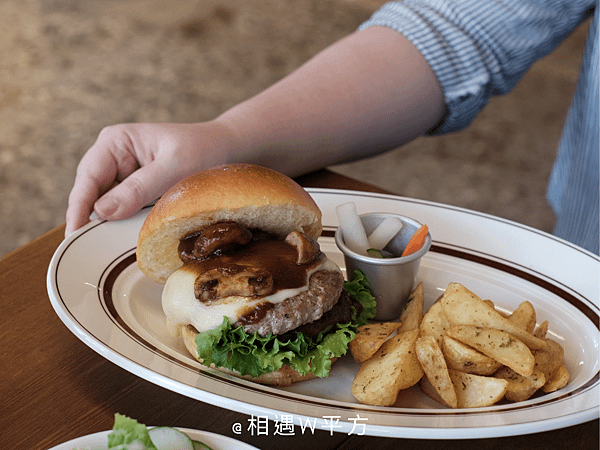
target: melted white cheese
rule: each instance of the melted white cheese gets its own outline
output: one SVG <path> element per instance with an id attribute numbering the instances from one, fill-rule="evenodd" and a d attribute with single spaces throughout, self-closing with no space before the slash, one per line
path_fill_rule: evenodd
<path id="1" fill-rule="evenodd" d="M 269 296 L 259 298 L 235 296 L 224 298 L 207 305 L 195 298 L 194 293 L 194 282 L 199 274 L 189 270 L 184 266 L 173 273 L 168 279 L 164 287 L 162 295 L 162 306 L 167 319 L 167 324 L 170 330 L 175 333 L 178 326 L 192 324 L 199 332 L 211 330 L 222 324 L 223 319 L 226 315 L 232 324 L 239 320 L 239 315 L 250 306 L 266 301 L 276 304 L 281 302 L 288 298 L 295 296 L 308 289 L 308 280 L 313 273 L 320 270 L 341 272 L 340 268 L 332 261 L 326 258 L 323 262 L 307 273 L 307 282 L 302 288 L 281 290 Z"/>

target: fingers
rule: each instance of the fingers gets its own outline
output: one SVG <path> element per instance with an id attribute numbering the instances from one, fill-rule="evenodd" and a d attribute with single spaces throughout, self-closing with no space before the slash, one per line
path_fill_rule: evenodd
<path id="1" fill-rule="evenodd" d="M 65 232 L 67 236 L 90 221 L 90 213 L 94 211 L 101 219 L 112 220 L 124 219 L 132 215 L 149 203 L 159 197 L 172 185 L 179 181 L 169 168 L 164 166 L 159 162 L 153 162 L 134 172 L 120 183 L 114 182 L 109 186 L 98 189 L 98 183 L 89 177 L 82 177 L 77 182 L 69 197 L 69 205 L 66 216 L 67 226 Z M 88 192 L 96 192 L 96 195 L 89 195 Z M 102 195 L 97 201 L 98 195 Z"/>
<path id="2" fill-rule="evenodd" d="M 128 177 L 108 191 L 95 203 L 94 210 L 99 217 L 108 220 L 117 220 L 126 218 L 137 212 L 146 205 L 159 197 L 170 187 L 178 181 L 176 173 L 160 161 L 153 161 L 153 162 L 137 170 Z"/>
<path id="3" fill-rule="evenodd" d="M 65 236 L 67 236 L 82 226 L 89 222 L 91 213 L 93 210 L 94 203 L 98 197 L 99 193 L 102 189 L 92 179 L 78 175 L 75 183 L 68 200 L 68 207 L 66 213 L 66 223 Z"/>
<path id="4" fill-rule="evenodd" d="M 94 202 L 105 192 L 111 188 L 125 170 L 134 171 L 137 163 L 131 151 L 130 139 L 127 139 L 126 126 L 112 126 L 102 130 L 93 146 L 88 150 L 78 165 L 76 177 L 73 187 L 69 196 L 68 207 L 66 215 L 66 227 L 65 234 L 68 235 L 89 221 L 89 216 L 93 209 Z"/>
<path id="5" fill-rule="evenodd" d="M 123 219 L 130 216 L 152 201 L 159 197 L 170 187 L 201 168 L 225 162 L 227 143 L 232 139 L 226 128 L 218 124 L 212 124 L 196 126 L 192 124 L 122 124 L 108 127 L 102 130 L 94 144 L 83 157 L 78 167 L 75 182 L 69 197 L 69 204 L 66 216 L 67 226 L 65 232 L 67 236 L 88 222 L 92 210 L 101 218 L 109 220 Z"/>

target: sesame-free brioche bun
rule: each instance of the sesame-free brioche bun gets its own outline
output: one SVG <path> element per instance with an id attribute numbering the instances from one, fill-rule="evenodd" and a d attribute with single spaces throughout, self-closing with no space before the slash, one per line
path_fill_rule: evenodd
<path id="1" fill-rule="evenodd" d="M 312 372 L 303 375 L 293 369 L 289 366 L 284 364 L 281 368 L 275 371 L 262 374 L 256 377 L 248 375 L 243 376 L 238 372 L 222 367 L 214 367 L 214 363 L 211 367 L 225 373 L 265 385 L 282 386 L 289 386 L 295 383 L 312 379 L 316 377 Z M 198 333 L 192 326 L 179 325 L 178 330 L 187 349 L 191 355 L 198 359 L 198 350 L 195 339 Z M 332 364 L 339 358 L 332 358 L 331 362 Z"/>
<path id="2" fill-rule="evenodd" d="M 227 164 L 200 172 L 185 179 L 174 186 L 161 197 L 149 213 L 139 233 L 137 251 L 138 266 L 146 275 L 155 281 L 164 284 L 169 276 L 183 264 L 178 255 L 178 246 L 181 239 L 214 223 L 226 221 L 235 221 L 250 229 L 259 229 L 283 237 L 293 231 L 299 231 L 316 240 L 322 232 L 321 212 L 311 196 L 299 185 L 288 177 L 276 171 L 260 166 L 248 164 Z"/>

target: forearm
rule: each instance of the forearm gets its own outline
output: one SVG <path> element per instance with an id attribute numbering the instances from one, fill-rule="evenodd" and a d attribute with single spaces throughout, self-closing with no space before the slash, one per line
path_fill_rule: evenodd
<path id="1" fill-rule="evenodd" d="M 393 30 L 381 27 L 374 27 L 353 34 L 324 50 L 294 72 L 263 92 L 225 112 L 217 121 L 224 124 L 233 132 L 235 143 L 228 155 L 228 161 L 249 161 L 269 166 L 291 175 L 295 175 L 329 165 L 376 154 L 396 147 L 421 135 L 440 121 L 444 111 L 443 93 L 431 68 L 410 42 Z"/>
<path id="2" fill-rule="evenodd" d="M 404 0 L 386 2 L 369 20 L 362 24 L 360 29 L 385 25 L 405 35 L 419 50 L 435 72 L 444 92 L 446 107 L 443 123 L 436 129 L 436 133 L 446 133 L 458 131 L 468 126 L 493 95 L 503 95 L 510 91 L 533 62 L 550 52 L 591 13 L 598 0 Z"/>

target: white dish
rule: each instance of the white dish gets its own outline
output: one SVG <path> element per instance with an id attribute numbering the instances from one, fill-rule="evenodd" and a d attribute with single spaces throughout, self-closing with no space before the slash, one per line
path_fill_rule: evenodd
<path id="1" fill-rule="evenodd" d="M 451 281 L 459 282 L 483 298 L 488 298 L 507 311 L 513 310 L 521 301 L 528 300 L 536 307 L 538 321 L 549 320 L 551 336 L 564 346 L 566 363 L 571 375 L 570 384 L 562 390 L 524 402 L 471 410 L 452 410 L 441 407 L 414 387 L 403 393 L 395 407 L 373 407 L 357 404 L 349 389 L 358 367 L 348 355 L 334 365 L 330 378 L 313 380 L 283 389 L 262 386 L 204 368 L 190 357 L 181 343 L 168 335 L 160 302 L 161 286 L 144 277 L 135 264 L 135 249 L 139 230 L 148 212 L 147 208 L 128 220 L 117 222 L 95 221 L 65 240 L 56 251 L 48 271 L 48 291 L 55 311 L 70 330 L 87 345 L 109 360 L 136 375 L 186 396 L 255 417 L 267 417 L 277 422 L 283 418 L 334 432 L 423 439 L 483 438 L 532 433 L 569 426 L 597 418 L 600 398 L 598 353 L 600 341 L 599 322 L 600 258 L 553 236 L 510 221 L 455 207 L 393 196 L 358 192 L 317 189 L 307 189 L 323 211 L 324 234 L 320 241 L 322 249 L 343 268 L 343 259 L 331 236 L 338 224 L 334 206 L 349 201 L 356 202 L 358 213 L 381 212 L 401 213 L 429 225 L 434 242 L 431 250 L 422 260 L 418 280 L 424 282 L 426 309 Z"/>
<path id="2" fill-rule="evenodd" d="M 215 450 L 259 450 L 255 447 L 240 441 L 224 436 L 203 431 L 180 428 L 180 430 L 186 433 L 191 439 L 200 441 Z M 107 436 L 112 431 L 103 431 L 74 439 L 54 447 L 48 450 L 107 450 Z"/>

